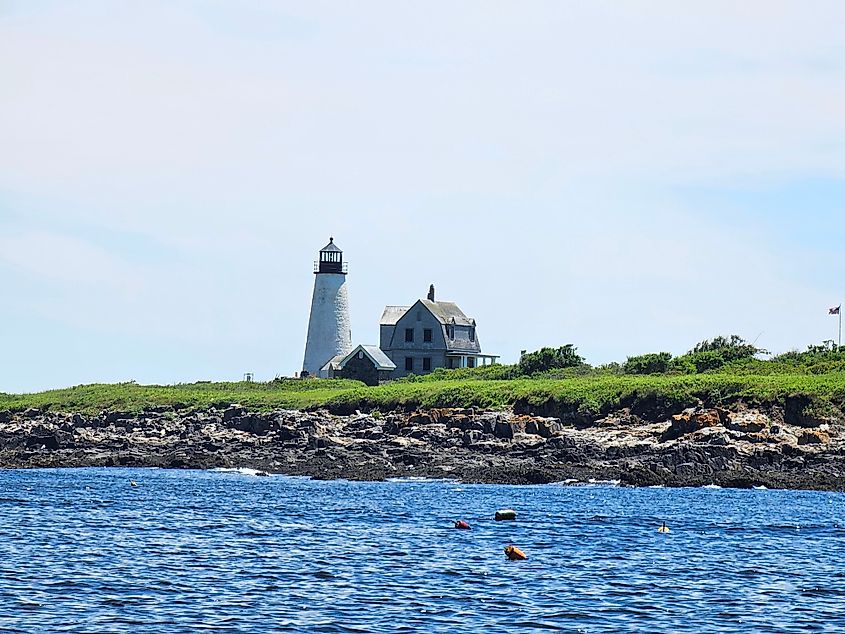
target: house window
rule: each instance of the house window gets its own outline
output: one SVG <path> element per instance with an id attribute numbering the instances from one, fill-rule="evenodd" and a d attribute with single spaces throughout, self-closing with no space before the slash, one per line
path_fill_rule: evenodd
<path id="1" fill-rule="evenodd" d="M 449 339 L 454 339 L 454 326 L 450 325 L 447 325 L 447 335 Z"/>
<path id="2" fill-rule="evenodd" d="M 412 328 L 406 328 L 405 331 L 405 342 L 413 342 L 414 340 L 414 329 Z"/>
<path id="3" fill-rule="evenodd" d="M 423 360 L 423 371 L 431 371 L 431 358 L 429 357 L 424 357 Z"/>
<path id="4" fill-rule="evenodd" d="M 432 329 L 424 329 L 424 342 L 432 342 Z"/>
<path id="5" fill-rule="evenodd" d="M 468 357 L 467 360 L 467 366 L 470 368 L 474 368 L 475 366 L 475 358 L 473 357 Z"/>
<path id="6" fill-rule="evenodd" d="M 408 371 L 412 371 L 413 369 L 413 357 L 405 357 L 405 370 Z"/>
<path id="7" fill-rule="evenodd" d="M 474 327 L 469 329 L 469 340 L 473 342 L 475 341 L 475 331 Z"/>
<path id="8" fill-rule="evenodd" d="M 359 360 L 364 358 L 364 354 L 363 351 L 359 351 L 357 356 Z"/>

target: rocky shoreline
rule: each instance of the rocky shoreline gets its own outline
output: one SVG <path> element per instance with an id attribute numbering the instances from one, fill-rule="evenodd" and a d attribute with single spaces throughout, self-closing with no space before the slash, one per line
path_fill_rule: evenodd
<path id="1" fill-rule="evenodd" d="M 705 486 L 845 490 L 845 436 L 842 421 L 804 416 L 800 407 L 754 409 L 737 404 L 727 409 L 695 407 L 674 414 L 633 412 L 627 408 L 597 420 L 570 417 L 538 416 L 532 413 L 482 411 L 454 408 L 407 412 L 334 414 L 326 411 L 279 410 L 267 413 L 254 412 L 238 405 L 199 411 L 159 406 L 136 413 L 108 411 L 95 415 L 39 411 L 0 412 L 0 468 L 107 466 L 150 466 L 172 468 L 248 467 L 264 472 L 332 479 L 376 480 L 407 477 L 452 478 L 467 482 L 530 484 L 554 482 L 580 483 L 611 480 L 633 486 Z"/>

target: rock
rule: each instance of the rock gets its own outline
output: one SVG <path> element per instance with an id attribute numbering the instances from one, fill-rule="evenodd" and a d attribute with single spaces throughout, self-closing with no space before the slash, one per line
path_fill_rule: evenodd
<path id="1" fill-rule="evenodd" d="M 25 442 L 26 446 L 34 448 L 39 448 L 43 446 L 45 449 L 52 450 L 56 450 L 60 448 L 60 442 L 56 434 L 48 434 L 40 435 L 32 434 L 27 437 Z"/>
<path id="2" fill-rule="evenodd" d="M 563 426 L 558 418 L 548 417 L 523 416 L 515 418 L 512 422 L 519 421 L 520 427 L 520 431 L 529 434 L 549 438 L 556 434 L 563 429 Z M 518 431 L 514 428 L 515 433 Z"/>
<path id="3" fill-rule="evenodd" d="M 828 432 L 817 430 L 806 430 L 799 436 L 797 441 L 799 445 L 816 444 L 828 444 L 830 441 L 830 436 Z"/>
<path id="4" fill-rule="evenodd" d="M 683 435 L 691 433 L 707 427 L 713 427 L 721 425 L 728 418 L 728 413 L 724 410 L 716 409 L 696 410 L 691 408 L 686 410 L 680 414 L 676 414 L 671 417 L 671 422 L 670 427 L 660 436 L 663 442 L 676 439 Z"/>
<path id="5" fill-rule="evenodd" d="M 497 421 L 493 428 L 493 434 L 496 438 L 505 439 L 513 439 L 514 434 L 514 430 L 510 422 L 502 421 Z"/>
<path id="6" fill-rule="evenodd" d="M 408 416 L 408 422 L 412 425 L 427 425 L 433 422 L 431 415 L 427 412 L 415 412 Z"/>
<path id="7" fill-rule="evenodd" d="M 683 477 L 691 477 L 701 475 L 708 475 L 712 474 L 713 470 L 708 464 L 690 463 L 683 463 L 676 465 L 674 471 L 676 475 Z"/>
<path id="8" fill-rule="evenodd" d="M 242 406 L 238 405 L 233 405 L 223 411 L 223 422 L 227 422 L 235 418 L 243 416 L 246 412 L 246 408 Z"/>
<path id="9" fill-rule="evenodd" d="M 812 398 L 806 395 L 801 394 L 788 396 L 785 401 L 784 420 L 787 424 L 808 428 L 818 427 L 822 424 L 830 422 L 828 418 L 818 416 L 814 411 L 814 402 Z"/>
<path id="10" fill-rule="evenodd" d="M 466 447 L 470 447 L 476 444 L 481 440 L 483 435 L 481 431 L 475 430 L 468 430 L 463 433 L 462 438 L 462 444 Z"/>
<path id="11" fill-rule="evenodd" d="M 724 424 L 725 427 L 731 430 L 746 433 L 754 433 L 761 432 L 769 426 L 769 419 L 762 414 L 755 412 L 744 412 L 740 413 L 733 413 L 729 414 L 728 419 Z"/>
<path id="12" fill-rule="evenodd" d="M 120 411 L 112 411 L 104 413 L 104 419 L 107 424 L 115 423 L 121 421 L 130 420 L 134 418 L 134 416 L 132 413 Z"/>
<path id="13" fill-rule="evenodd" d="M 266 435 L 269 431 L 272 423 L 265 417 L 255 414 L 249 414 L 234 418 L 230 418 L 227 422 L 228 427 L 256 435 Z"/>

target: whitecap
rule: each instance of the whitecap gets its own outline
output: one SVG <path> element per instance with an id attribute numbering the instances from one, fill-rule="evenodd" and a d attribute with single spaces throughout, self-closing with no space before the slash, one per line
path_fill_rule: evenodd
<path id="1" fill-rule="evenodd" d="M 243 475 L 257 476 L 258 474 L 267 475 L 272 475 L 265 471 L 244 467 L 237 468 L 214 468 L 213 471 L 224 473 L 235 473 Z"/>
<path id="2" fill-rule="evenodd" d="M 590 484 L 610 486 L 619 486 L 622 481 L 618 479 L 604 480 L 599 480 L 590 478 L 587 482 Z"/>

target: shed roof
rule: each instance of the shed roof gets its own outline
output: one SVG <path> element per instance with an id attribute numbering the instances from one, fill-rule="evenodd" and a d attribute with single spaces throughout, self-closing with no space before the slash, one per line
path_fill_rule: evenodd
<path id="1" fill-rule="evenodd" d="M 342 369 L 340 364 L 347 355 L 341 354 L 335 356 L 322 366 L 320 370 L 322 372 L 326 372 L 330 370 L 336 371 Z"/>

